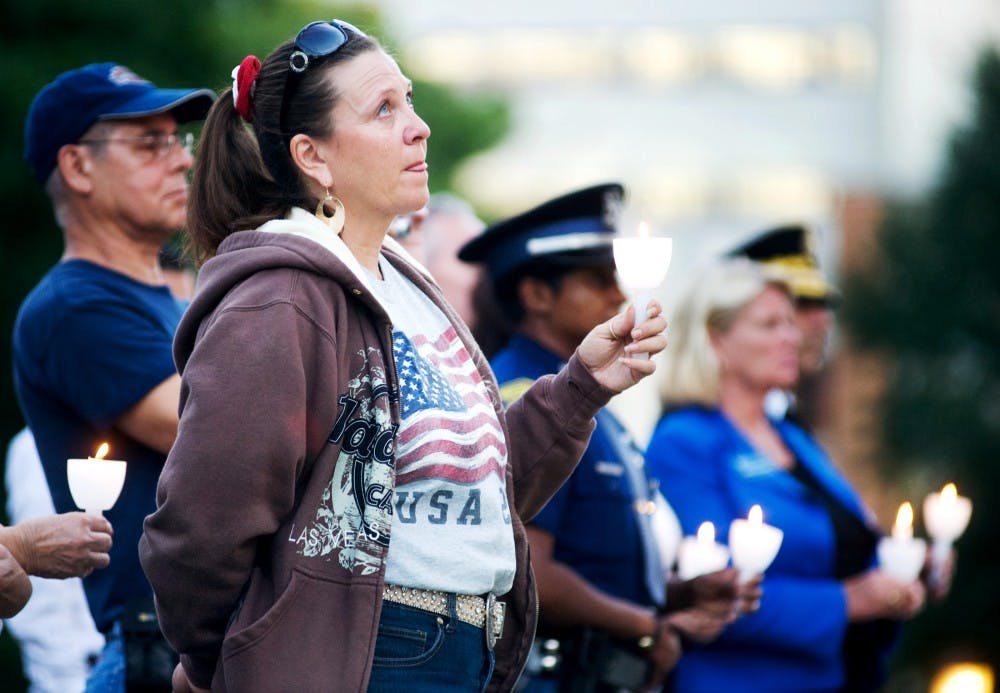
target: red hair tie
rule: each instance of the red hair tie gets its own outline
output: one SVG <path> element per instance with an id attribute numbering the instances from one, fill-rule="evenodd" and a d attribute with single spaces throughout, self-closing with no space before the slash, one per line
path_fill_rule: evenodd
<path id="1" fill-rule="evenodd" d="M 248 54 L 232 72 L 233 84 L 232 90 L 234 105 L 237 112 L 247 123 L 252 122 L 252 100 L 256 78 L 261 68 L 261 61 L 255 56 Z"/>

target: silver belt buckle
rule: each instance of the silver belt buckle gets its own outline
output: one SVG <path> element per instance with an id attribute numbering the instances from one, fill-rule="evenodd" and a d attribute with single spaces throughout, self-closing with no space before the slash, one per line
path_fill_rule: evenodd
<path id="1" fill-rule="evenodd" d="M 494 593 L 490 593 L 486 596 L 484 633 L 486 645 L 489 651 L 493 650 L 497 641 L 499 640 L 502 634 L 504 626 L 506 603 L 497 601 Z"/>

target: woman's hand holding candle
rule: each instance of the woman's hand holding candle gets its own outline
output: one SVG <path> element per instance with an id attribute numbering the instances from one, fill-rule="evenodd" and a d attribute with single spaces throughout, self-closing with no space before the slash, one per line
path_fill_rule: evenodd
<path id="1" fill-rule="evenodd" d="M 848 620 L 852 622 L 865 621 L 881 618 L 900 620 L 911 618 L 921 611 L 925 602 L 926 592 L 922 583 L 918 579 L 905 583 L 899 581 L 881 569 L 872 569 L 844 581 L 843 586 L 846 600 Z"/>

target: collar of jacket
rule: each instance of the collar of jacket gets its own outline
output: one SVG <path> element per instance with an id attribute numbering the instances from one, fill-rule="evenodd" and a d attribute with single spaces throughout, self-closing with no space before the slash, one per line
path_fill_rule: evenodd
<path id="1" fill-rule="evenodd" d="M 257 231 L 268 233 L 286 233 L 305 238 L 319 245 L 331 253 L 346 266 L 362 285 L 373 295 L 372 287 L 373 277 L 360 263 L 353 253 L 340 237 L 331 233 L 329 228 L 312 214 L 302 208 L 294 207 L 285 218 L 272 220 L 260 226 Z M 386 235 L 381 245 L 400 256 L 409 264 L 430 280 L 431 275 L 404 247 L 391 237 Z"/>

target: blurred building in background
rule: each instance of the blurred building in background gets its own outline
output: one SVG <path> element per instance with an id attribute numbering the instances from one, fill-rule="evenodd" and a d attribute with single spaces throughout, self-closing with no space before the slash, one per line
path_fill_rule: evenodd
<path id="1" fill-rule="evenodd" d="M 606 177 L 626 179 L 642 212 L 660 224 L 711 226 L 733 235 L 735 227 L 794 215 L 832 223 L 842 195 L 854 190 L 898 193 L 919 192 L 935 172 L 946 129 L 966 112 L 966 78 L 978 47 L 1000 34 L 1000 6 L 993 0 L 957 0 L 946 8 L 927 0 L 849 0 L 806 4 L 792 0 L 677 2 L 567 0 L 490 2 L 471 0 L 459 8 L 444 0 L 377 0 L 408 67 L 420 76 L 466 88 L 507 92 L 515 107 L 515 129 L 504 145 L 476 159 L 463 171 L 462 188 L 486 213 L 505 214 L 569 187 Z"/>
<path id="2" fill-rule="evenodd" d="M 993 0 L 842 0 L 814 4 L 788 0 L 682 2 L 673 0 L 546 0 L 468 1 L 457 6 L 446 0 L 377 0 L 397 47 L 413 75 L 473 90 L 506 93 L 514 110 L 513 132 L 501 146 L 472 160 L 460 173 L 458 189 L 487 216 L 511 214 L 571 188 L 603 180 L 621 180 L 630 187 L 629 223 L 647 220 L 657 233 L 674 237 L 674 258 L 661 296 L 667 306 L 702 262 L 757 230 L 782 221 L 802 221 L 819 230 L 821 262 L 833 278 L 847 265 L 868 262 L 884 199 L 920 195 L 936 176 L 948 133 L 968 112 L 968 81 L 977 51 L 1000 36 L 1000 4 Z M 818 394 L 823 405 L 820 434 L 883 520 L 889 521 L 899 498 L 884 493 L 874 446 L 881 364 L 858 357 L 841 339 Z M 657 418 L 650 382 L 615 403 L 643 441 Z"/>

